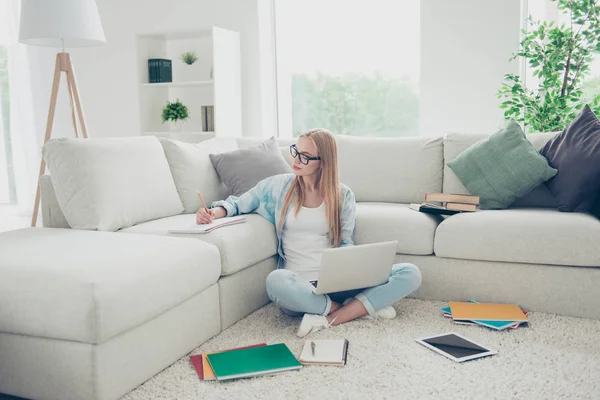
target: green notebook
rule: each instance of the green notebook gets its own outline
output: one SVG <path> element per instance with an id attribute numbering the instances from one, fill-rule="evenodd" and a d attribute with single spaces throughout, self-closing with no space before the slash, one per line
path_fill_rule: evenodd
<path id="1" fill-rule="evenodd" d="M 210 364 L 214 371 L 217 380 L 224 380 L 250 377 L 303 368 L 302 366 L 286 345 L 282 343 L 273 345 L 231 351 L 222 353 L 208 354 L 207 357 Z"/>

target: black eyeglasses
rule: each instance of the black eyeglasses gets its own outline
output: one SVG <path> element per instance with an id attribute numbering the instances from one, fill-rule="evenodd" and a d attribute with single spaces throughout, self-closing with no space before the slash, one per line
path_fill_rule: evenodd
<path id="1" fill-rule="evenodd" d="M 322 158 L 318 157 L 311 157 L 299 152 L 298 151 L 295 144 L 294 144 L 290 146 L 290 153 L 294 158 L 298 157 L 301 163 L 305 165 L 308 165 L 309 161 L 314 160 L 319 160 Z"/>

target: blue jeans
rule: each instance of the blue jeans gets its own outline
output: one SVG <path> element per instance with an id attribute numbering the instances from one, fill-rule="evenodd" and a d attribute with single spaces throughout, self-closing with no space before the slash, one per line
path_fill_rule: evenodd
<path id="1" fill-rule="evenodd" d="M 267 292 L 270 299 L 279 306 L 284 313 L 291 316 L 301 316 L 306 313 L 313 314 L 328 315 L 333 301 L 341 303 L 347 298 L 354 297 L 362 303 L 369 314 L 373 315 L 379 310 L 393 304 L 416 290 L 421 285 L 421 275 L 419 270 L 415 265 L 407 263 L 400 263 L 393 266 L 388 282 L 380 285 L 364 289 L 359 289 L 320 295 L 314 294 L 312 284 L 300 278 L 296 273 L 283 269 L 276 269 L 268 275 L 266 281 Z"/>

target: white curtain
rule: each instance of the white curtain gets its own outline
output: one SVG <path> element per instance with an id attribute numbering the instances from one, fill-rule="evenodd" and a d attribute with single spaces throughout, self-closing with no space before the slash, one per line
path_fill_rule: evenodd
<path id="1" fill-rule="evenodd" d="M 40 145 L 36 131 L 28 47 L 18 42 L 20 11 L 21 0 L 1 0 L 0 5 L 0 41 L 8 50 L 8 67 L 10 102 L 10 135 L 15 177 L 17 197 L 16 213 L 20 216 L 31 216 L 36 192 L 40 158 Z"/>

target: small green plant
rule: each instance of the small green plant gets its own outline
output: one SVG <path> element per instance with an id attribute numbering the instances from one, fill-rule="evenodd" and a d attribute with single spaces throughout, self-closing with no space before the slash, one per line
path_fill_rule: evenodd
<path id="1" fill-rule="evenodd" d="M 182 53 L 180 57 L 183 62 L 189 65 L 191 65 L 198 60 L 198 57 L 196 53 L 194 52 L 184 52 L 186 53 Z"/>
<path id="2" fill-rule="evenodd" d="M 183 121 L 189 118 L 189 112 L 187 107 L 178 99 L 174 102 L 167 102 L 166 106 L 162 110 L 162 123 L 170 121 L 174 122 Z"/>

